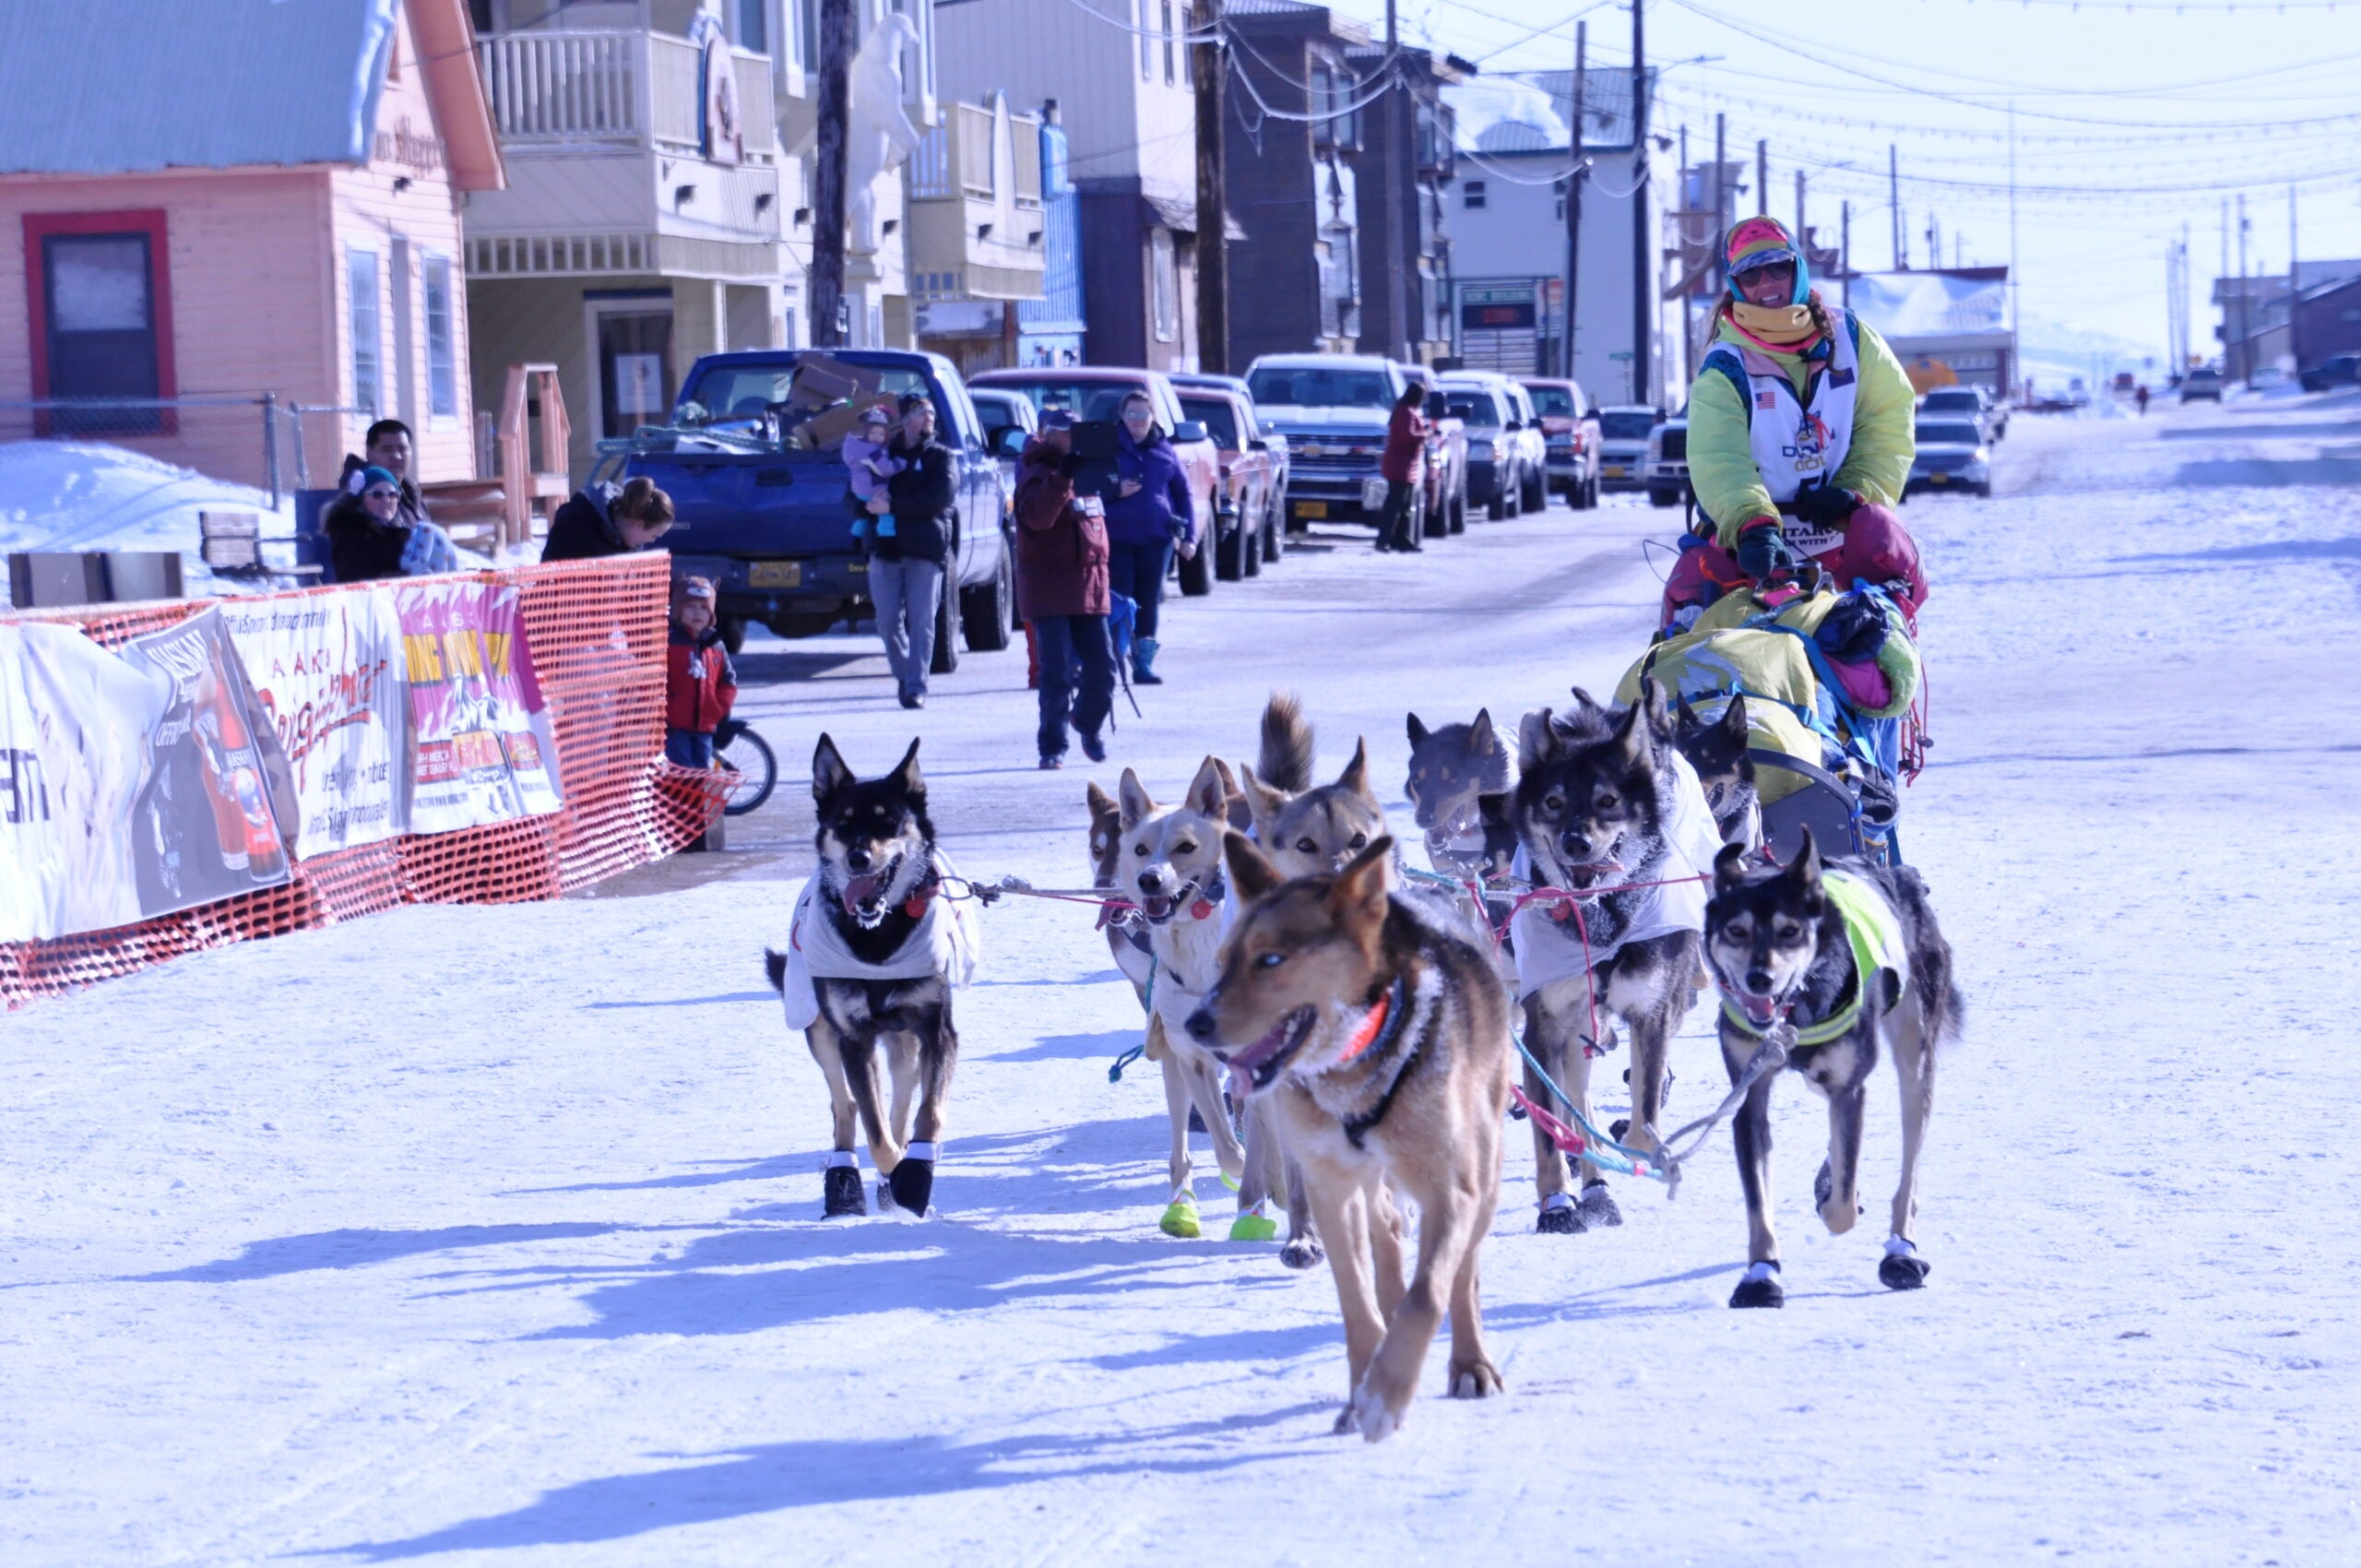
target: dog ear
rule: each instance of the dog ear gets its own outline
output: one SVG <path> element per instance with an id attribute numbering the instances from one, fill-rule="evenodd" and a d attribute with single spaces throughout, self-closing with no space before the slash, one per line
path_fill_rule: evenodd
<path id="1" fill-rule="evenodd" d="M 1375 803 L 1375 797 L 1368 779 L 1369 767 L 1366 738 L 1357 738 L 1357 745 L 1353 757 L 1338 778 L 1337 785 Z"/>
<path id="2" fill-rule="evenodd" d="M 1483 753 L 1500 750 L 1500 740 L 1488 708 L 1480 708 L 1469 727 L 1468 744 L 1471 752 Z"/>
<path id="3" fill-rule="evenodd" d="M 1743 695 L 1733 695 L 1720 722 L 1727 738 L 1742 746 L 1749 740 L 1749 720 Z"/>
<path id="4" fill-rule="evenodd" d="M 1217 756 L 1213 759 L 1219 777 L 1224 794 L 1223 820 L 1228 827 L 1243 830 L 1252 826 L 1253 821 L 1251 804 L 1246 799 L 1237 777 L 1227 761 Z"/>
<path id="5" fill-rule="evenodd" d="M 1406 729 L 1409 742 L 1414 751 L 1428 741 L 1431 732 L 1413 711 L 1407 715 Z"/>
<path id="6" fill-rule="evenodd" d="M 1526 713 L 1519 724 L 1519 765 L 1522 772 L 1533 773 L 1557 755 L 1560 749 L 1560 738 L 1554 726 L 1552 709 L 1543 707 Z"/>
<path id="7" fill-rule="evenodd" d="M 1715 896 L 1725 896 L 1736 890 L 1745 882 L 1743 865 L 1749 851 L 1746 846 L 1736 843 L 1725 844 L 1716 856 L 1714 868 Z"/>
<path id="8" fill-rule="evenodd" d="M 1120 820 L 1122 829 L 1127 832 L 1157 809 L 1155 802 L 1148 795 L 1133 769 L 1126 766 L 1119 781 Z"/>
<path id="9" fill-rule="evenodd" d="M 1225 834 L 1224 853 L 1230 879 L 1241 898 L 1250 901 L 1263 897 L 1280 885 L 1284 879 L 1275 867 L 1255 844 L 1243 834 L 1232 830 Z"/>
<path id="10" fill-rule="evenodd" d="M 1673 731 L 1664 687 L 1652 676 L 1643 676 L 1640 683 L 1637 705 L 1645 713 L 1650 731 L 1658 739 L 1669 739 Z"/>
<path id="11" fill-rule="evenodd" d="M 1626 711 L 1615 735 L 1619 750 L 1630 763 L 1636 765 L 1645 762 L 1650 754 L 1654 724 L 1645 702 L 1642 700 L 1631 705 Z"/>
<path id="12" fill-rule="evenodd" d="M 1192 780 L 1183 802 L 1186 808 L 1216 822 L 1226 822 L 1227 793 L 1224 788 L 1221 766 L 1216 758 L 1207 755 Z"/>
<path id="13" fill-rule="evenodd" d="M 1086 805 L 1094 823 L 1111 816 L 1120 818 L 1120 809 L 1114 800 L 1095 781 L 1087 781 L 1086 791 Z"/>
<path id="14" fill-rule="evenodd" d="M 913 738 L 903 758 L 891 777 L 897 788 L 915 800 L 923 801 L 925 794 L 925 786 L 919 764 L 919 738 Z"/>
<path id="15" fill-rule="evenodd" d="M 1388 902 L 1388 873 L 1395 841 L 1389 834 L 1370 844 L 1335 875 L 1329 893 L 1330 909 L 1340 918 L 1357 917 L 1374 925 L 1382 923 Z"/>
<path id="16" fill-rule="evenodd" d="M 830 735 L 823 731 L 816 743 L 813 765 L 813 790 L 815 802 L 824 802 L 835 794 L 857 782 L 855 776 L 845 763 Z"/>
<path id="17" fill-rule="evenodd" d="M 1258 829 L 1266 833 L 1275 826 L 1278 816 L 1290 799 L 1285 792 L 1272 789 L 1261 780 L 1251 766 L 1240 766 L 1240 784 L 1252 823 Z"/>
<path id="18" fill-rule="evenodd" d="M 1584 713 L 1595 713 L 1604 711 L 1603 707 L 1584 688 L 1578 685 L 1571 688 L 1571 694 L 1574 698 L 1579 711 Z"/>
<path id="19" fill-rule="evenodd" d="M 1818 847 L 1810 827 L 1802 828 L 1800 849 L 1786 873 L 1786 879 L 1799 896 L 1816 904 L 1821 900 L 1822 863 Z"/>
<path id="20" fill-rule="evenodd" d="M 1675 697 L 1674 716 L 1684 731 L 1697 725 L 1697 717 L 1685 695 Z"/>

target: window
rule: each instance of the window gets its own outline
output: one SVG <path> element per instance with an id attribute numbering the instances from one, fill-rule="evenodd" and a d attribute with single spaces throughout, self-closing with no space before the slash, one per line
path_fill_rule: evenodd
<path id="1" fill-rule="evenodd" d="M 1464 208 L 1467 210 L 1484 209 L 1487 205 L 1487 182 L 1480 180 L 1468 180 L 1462 184 Z"/>
<path id="2" fill-rule="evenodd" d="M 1311 128 L 1315 148 L 1336 144 L 1335 123 L 1327 117 L 1332 96 L 1331 75 L 1325 67 L 1316 66 L 1311 71 L 1308 90 L 1308 113 L 1312 116 Z"/>
<path id="3" fill-rule="evenodd" d="M 24 220 L 28 284 L 36 316 L 32 370 L 34 396 L 42 398 L 159 400 L 174 396 L 165 219 L 161 210 L 126 212 L 28 215 Z M 60 411 L 39 422 L 46 433 L 103 434 L 172 434 L 172 415 L 160 408 Z"/>
<path id="4" fill-rule="evenodd" d="M 1148 26 L 1150 0 L 1134 0 L 1133 10 L 1133 24 L 1138 34 L 1141 79 L 1145 82 L 1153 80 L 1154 60 L 1154 38 Z"/>
<path id="5" fill-rule="evenodd" d="M 424 262 L 424 313 L 429 388 L 429 412 L 433 417 L 454 417 L 457 414 L 450 261 L 445 257 L 429 255 Z"/>
<path id="6" fill-rule="evenodd" d="M 379 258 L 374 252 L 354 248 L 348 250 L 349 327 L 350 340 L 351 405 L 375 419 L 382 409 L 381 371 L 380 278 Z"/>
<path id="7" fill-rule="evenodd" d="M 794 0 L 798 34 L 798 61 L 806 71 L 816 71 L 820 56 L 818 0 Z"/>
<path id="8" fill-rule="evenodd" d="M 739 0 L 737 46 L 753 53 L 769 53 L 768 26 L 766 14 L 768 0 Z"/>
<path id="9" fill-rule="evenodd" d="M 1166 85 L 1172 86 L 1177 84 L 1177 30 L 1172 0 L 1162 0 L 1163 61 L 1164 78 Z"/>
<path id="10" fill-rule="evenodd" d="M 1171 231 L 1160 227 L 1151 230 L 1151 254 L 1150 260 L 1154 329 L 1157 341 L 1173 342 L 1179 336 L 1177 262 L 1175 246 Z"/>

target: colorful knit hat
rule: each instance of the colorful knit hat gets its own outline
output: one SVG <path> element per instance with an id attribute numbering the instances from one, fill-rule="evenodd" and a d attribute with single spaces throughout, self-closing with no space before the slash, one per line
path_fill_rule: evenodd
<path id="1" fill-rule="evenodd" d="M 1736 280 L 1741 271 L 1778 262 L 1791 262 L 1795 268 L 1795 282 L 1789 304 L 1802 304 L 1809 299 L 1810 284 L 1807 261 L 1789 232 L 1776 220 L 1763 215 L 1744 219 L 1731 228 L 1726 245 L 1726 262 L 1733 298 L 1738 297 Z"/>

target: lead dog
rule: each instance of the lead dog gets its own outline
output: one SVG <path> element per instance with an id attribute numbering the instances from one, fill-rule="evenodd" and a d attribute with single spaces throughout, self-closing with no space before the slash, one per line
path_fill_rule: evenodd
<path id="1" fill-rule="evenodd" d="M 1919 1289 L 1930 1269 L 1913 1241 L 1918 1160 L 1929 1115 L 1938 1048 L 1955 1039 L 1964 1012 L 1952 954 L 1916 872 L 1848 859 L 1823 863 L 1807 827 L 1798 855 L 1787 868 L 1750 868 L 1742 847 L 1726 847 L 1716 860 L 1714 895 L 1706 910 L 1705 952 L 1723 999 L 1718 1033 L 1726 1067 L 1735 1083 L 1767 1034 L 1782 1024 L 1795 1030 L 1786 1063 L 1829 1101 L 1829 1153 L 1815 1187 L 1821 1217 L 1831 1233 L 1849 1232 L 1860 1212 L 1856 1192 L 1867 1084 L 1881 1048 L 1894 1062 L 1903 1111 L 1902 1167 L 1879 1277 L 1892 1289 Z M 1782 1306 L 1779 1248 L 1769 1218 L 1770 1101 L 1776 1073 L 1758 1079 L 1734 1119 L 1734 1140 L 1749 1218 L 1750 1266 L 1729 1300 L 1733 1309 Z"/>
<path id="2" fill-rule="evenodd" d="M 1434 1334 L 1447 1308 L 1453 1327 L 1448 1386 L 1454 1396 L 1485 1397 L 1503 1385 L 1482 1344 L 1477 1256 L 1497 1202 L 1502 1125 L 1509 1097 L 1507 1002 L 1484 954 L 1415 912 L 1386 887 L 1394 841 L 1381 837 L 1337 873 L 1288 880 L 1242 835 L 1230 834 L 1224 846 L 1230 874 L 1247 903 L 1222 950 L 1218 980 L 1186 1022 L 1192 1039 L 1220 1055 L 1254 1108 L 1273 1115 L 1304 1182 L 1329 1258 L 1345 1323 L 1349 1393 L 1335 1427 L 1378 1442 L 1402 1425 Z M 1418 1267 L 1405 1286 L 1396 1192 L 1417 1206 Z"/>
<path id="3" fill-rule="evenodd" d="M 1591 1056 L 1612 1048 L 1606 1018 L 1620 1020 L 1631 1042 L 1632 1120 L 1626 1140 L 1642 1149 L 1656 1146 L 1670 1038 L 1694 1001 L 1701 968 L 1699 944 L 1705 895 L 1702 880 L 1721 843 L 1695 773 L 1668 743 L 1660 688 L 1648 680 L 1637 703 L 1608 710 L 1577 689 L 1575 709 L 1528 713 L 1520 726 L 1519 783 L 1511 797 L 1487 796 L 1487 814 L 1513 825 L 1520 845 L 1519 870 L 1538 886 L 1565 889 L 1576 897 L 1526 907 L 1511 922 L 1527 1048 L 1588 1118 Z M 1564 1153 L 1536 1121 L 1534 1127 L 1540 1231 L 1570 1234 L 1622 1221 L 1597 1166 L 1584 1159 L 1579 1200 L 1569 1195 L 1570 1171 Z M 1525 1089 L 1536 1103 L 1548 1103 L 1548 1088 L 1528 1066 Z M 1601 1020 L 1596 1039 L 1591 1037 L 1594 995 Z"/>
<path id="4" fill-rule="evenodd" d="M 824 1212 L 829 1218 L 867 1212 L 853 1147 L 856 1114 L 880 1173 L 879 1203 L 922 1214 L 929 1205 L 946 1095 L 958 1051 L 950 994 L 973 968 L 974 942 L 960 915 L 938 896 L 941 873 L 915 739 L 895 771 L 878 779 L 858 779 L 825 732 L 815 747 L 813 785 L 819 823 L 814 841 L 819 866 L 798 904 L 789 954 L 765 949 L 766 972 L 827 1080 L 832 1102 L 834 1149 L 824 1182 Z M 884 1045 L 893 1082 L 891 1124 L 881 1112 L 876 1053 Z M 909 1114 L 914 1089 L 919 1096 L 914 1138 Z"/>

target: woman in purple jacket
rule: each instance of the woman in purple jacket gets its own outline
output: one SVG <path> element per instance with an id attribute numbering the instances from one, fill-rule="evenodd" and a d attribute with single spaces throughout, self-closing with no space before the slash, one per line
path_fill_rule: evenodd
<path id="1" fill-rule="evenodd" d="M 1134 392 L 1122 403 L 1118 438 L 1117 484 L 1105 507 L 1112 589 L 1132 598 L 1137 605 L 1133 650 L 1133 681 L 1142 684 L 1162 683 L 1152 668 L 1157 650 L 1157 610 L 1174 549 L 1192 555 L 1193 504 L 1186 474 L 1168 438 L 1155 423 L 1153 404 L 1145 392 Z"/>

